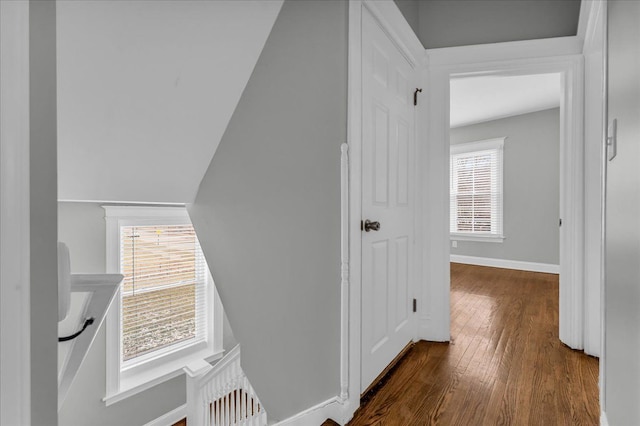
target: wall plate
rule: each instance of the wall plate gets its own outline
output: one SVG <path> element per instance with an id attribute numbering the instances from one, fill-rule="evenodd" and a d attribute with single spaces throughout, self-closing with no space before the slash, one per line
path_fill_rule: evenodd
<path id="1" fill-rule="evenodd" d="M 606 143 L 607 145 L 607 157 L 609 161 L 613 160 L 617 154 L 617 119 L 613 119 L 612 123 L 608 127 Z"/>

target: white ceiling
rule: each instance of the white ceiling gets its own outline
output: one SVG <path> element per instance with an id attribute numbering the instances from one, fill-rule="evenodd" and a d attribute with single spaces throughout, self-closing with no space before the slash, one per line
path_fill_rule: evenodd
<path id="1" fill-rule="evenodd" d="M 60 200 L 121 201 L 167 203 L 186 203 L 192 201 L 255 65 L 282 5 L 282 0 L 224 1 L 133 1 L 57 1 L 58 109 L 58 191 Z"/>
<path id="2" fill-rule="evenodd" d="M 450 90 L 450 127 L 457 127 L 558 107 L 560 104 L 561 74 L 541 74 L 539 75 L 505 76 L 483 76 L 451 79 Z"/>

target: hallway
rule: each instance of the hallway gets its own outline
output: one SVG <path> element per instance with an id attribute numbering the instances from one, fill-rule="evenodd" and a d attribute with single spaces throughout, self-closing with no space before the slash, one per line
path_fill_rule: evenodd
<path id="1" fill-rule="evenodd" d="M 451 263 L 451 343 L 418 342 L 388 377 L 377 393 L 357 411 L 349 425 L 428 425 L 597 425 L 599 421 L 598 382 L 598 359 L 564 346 L 558 339 L 558 275 L 457 264 Z"/>

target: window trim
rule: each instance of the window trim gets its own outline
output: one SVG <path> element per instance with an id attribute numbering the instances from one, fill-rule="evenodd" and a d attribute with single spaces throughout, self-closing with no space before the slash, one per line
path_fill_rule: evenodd
<path id="1" fill-rule="evenodd" d="M 211 361 L 221 358 L 223 353 L 222 341 L 223 331 L 223 309 L 210 274 L 207 280 L 207 304 L 214 308 L 207 311 L 208 334 L 206 340 L 191 344 L 178 344 L 173 347 L 163 348 L 154 356 L 148 353 L 135 362 L 123 362 L 121 354 L 121 289 L 119 289 L 106 317 L 106 395 L 103 400 L 107 406 L 136 394 L 165 381 L 183 374 L 183 368 L 190 362 L 197 359 Z M 161 207 L 155 206 L 105 206 L 106 236 L 106 268 L 108 273 L 120 273 L 120 226 L 141 225 L 166 225 L 192 223 L 184 206 Z"/>
<path id="2" fill-rule="evenodd" d="M 467 241 L 486 242 L 501 243 L 505 240 L 504 229 L 504 144 L 506 137 L 494 138 L 464 143 L 450 145 L 450 150 L 449 161 L 453 155 L 492 150 L 497 150 L 499 154 L 497 175 L 498 174 L 500 193 L 497 202 L 496 210 L 501 221 L 499 228 L 500 232 L 495 234 L 468 232 L 451 232 L 451 227 L 449 232 L 450 236 L 450 240 Z M 450 226 L 455 217 L 455 212 L 450 211 Z M 449 197 L 451 201 L 451 186 L 449 192 Z M 450 167 L 450 185 L 452 172 Z"/>

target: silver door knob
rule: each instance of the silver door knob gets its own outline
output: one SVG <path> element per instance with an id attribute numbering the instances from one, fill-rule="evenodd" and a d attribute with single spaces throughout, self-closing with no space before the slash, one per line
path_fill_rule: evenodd
<path id="1" fill-rule="evenodd" d="M 377 221 L 371 221 L 367 219 L 364 223 L 364 229 L 366 232 L 375 231 L 379 231 L 380 227 L 380 223 Z"/>

